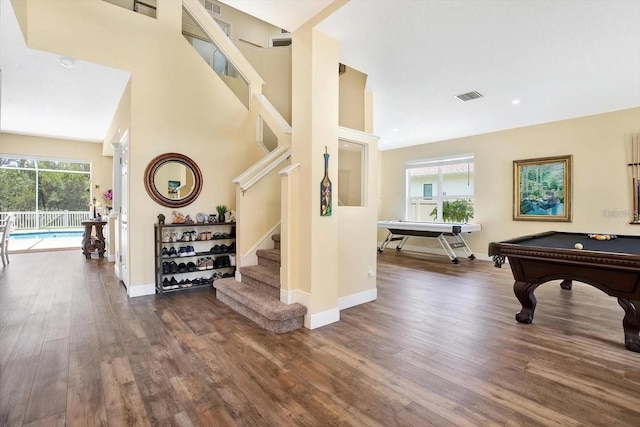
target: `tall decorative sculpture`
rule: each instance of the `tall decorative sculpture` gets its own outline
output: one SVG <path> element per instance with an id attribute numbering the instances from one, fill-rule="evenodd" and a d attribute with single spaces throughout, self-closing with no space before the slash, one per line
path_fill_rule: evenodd
<path id="1" fill-rule="evenodd" d="M 328 176 L 328 169 L 329 155 L 327 151 L 327 147 L 325 145 L 324 164 L 324 177 L 321 183 L 321 205 L 320 203 L 321 211 L 321 216 L 331 216 L 332 212 L 332 185 L 331 181 Z"/>

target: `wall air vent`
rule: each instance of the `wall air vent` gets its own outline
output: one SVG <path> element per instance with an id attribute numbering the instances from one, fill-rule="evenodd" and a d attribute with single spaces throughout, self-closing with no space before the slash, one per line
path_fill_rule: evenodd
<path id="1" fill-rule="evenodd" d="M 484 96 L 480 93 L 476 91 L 471 91 L 473 92 L 468 92 L 454 97 L 463 102 L 467 102 L 473 100 L 483 97 Z"/>
<path id="2" fill-rule="evenodd" d="M 216 14 L 220 14 L 221 10 L 220 6 L 216 4 L 209 0 L 204 0 L 204 3 L 205 9 L 211 12 Z"/>

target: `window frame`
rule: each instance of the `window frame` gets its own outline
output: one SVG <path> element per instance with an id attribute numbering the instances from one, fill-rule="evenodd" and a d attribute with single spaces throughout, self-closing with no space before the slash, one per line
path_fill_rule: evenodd
<path id="1" fill-rule="evenodd" d="M 437 218 L 427 222 L 443 222 L 442 215 L 443 200 L 458 200 L 460 195 L 447 196 L 443 191 L 444 175 L 442 168 L 449 165 L 470 164 L 474 165 L 473 171 L 475 175 L 475 159 L 474 154 L 470 153 L 460 154 L 460 155 L 422 159 L 407 161 L 405 164 L 406 181 L 405 186 L 405 220 L 410 221 L 418 221 L 412 215 L 412 199 L 435 200 L 438 214 Z M 411 170 L 427 167 L 438 167 L 436 193 L 432 192 L 432 197 L 416 197 L 411 195 Z M 472 190 L 472 195 L 467 198 L 474 202 L 475 196 L 475 179 Z"/>

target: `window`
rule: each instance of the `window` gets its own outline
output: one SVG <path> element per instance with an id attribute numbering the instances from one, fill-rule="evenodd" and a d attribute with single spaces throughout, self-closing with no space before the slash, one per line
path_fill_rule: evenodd
<path id="1" fill-rule="evenodd" d="M 423 197 L 428 198 L 434 197 L 433 196 L 433 184 L 431 183 L 427 183 L 423 184 Z"/>
<path id="2" fill-rule="evenodd" d="M 366 184 L 365 180 L 366 174 L 366 155 L 367 145 L 357 143 L 350 141 L 340 140 L 338 154 L 338 206 L 366 206 L 365 194 Z"/>
<path id="3" fill-rule="evenodd" d="M 0 157 L 0 212 L 12 212 L 17 214 L 16 223 L 16 228 L 45 228 L 79 226 L 81 220 L 88 219 L 90 201 L 90 164 L 86 163 L 52 160 L 20 158 L 16 157 Z"/>
<path id="4" fill-rule="evenodd" d="M 408 162 L 406 166 L 407 180 L 407 220 L 416 221 L 433 221 L 464 222 L 473 217 L 474 167 L 473 154 L 447 158 L 431 159 Z"/>

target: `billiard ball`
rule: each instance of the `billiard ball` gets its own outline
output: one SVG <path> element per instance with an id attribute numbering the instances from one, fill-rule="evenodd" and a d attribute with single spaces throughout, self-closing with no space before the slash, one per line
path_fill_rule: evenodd
<path id="1" fill-rule="evenodd" d="M 583 244 L 579 243 L 576 243 L 574 246 L 574 248 L 579 250 L 583 249 Z"/>

